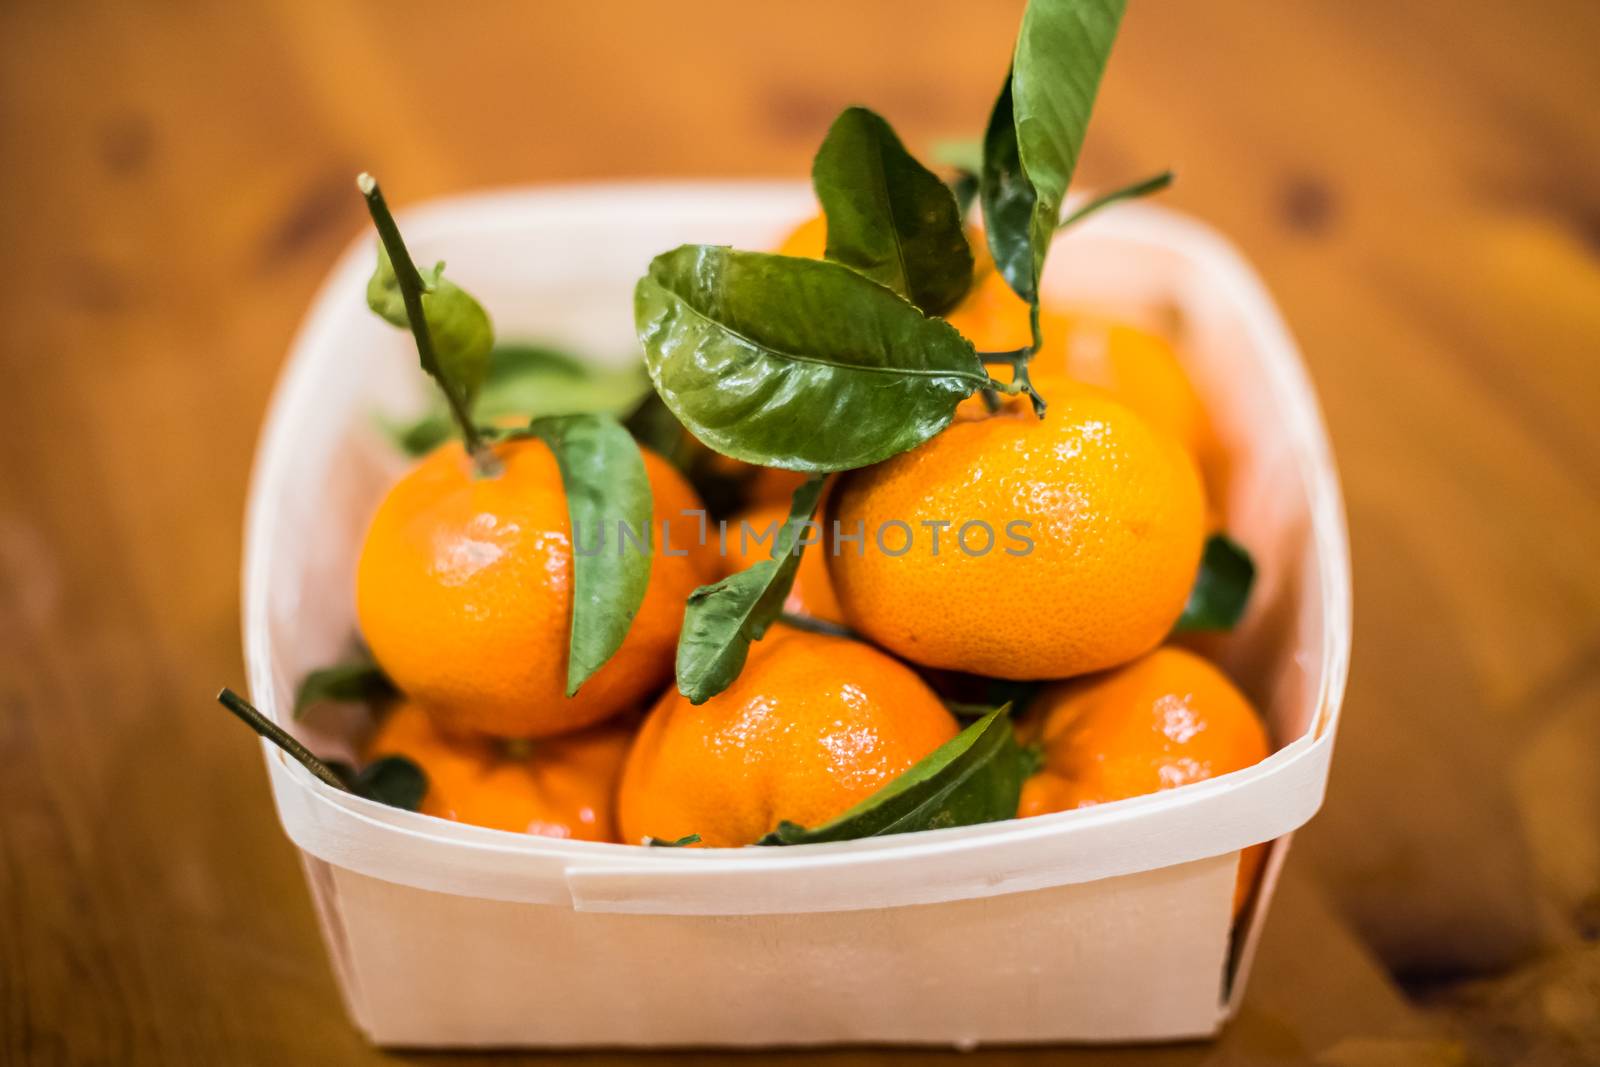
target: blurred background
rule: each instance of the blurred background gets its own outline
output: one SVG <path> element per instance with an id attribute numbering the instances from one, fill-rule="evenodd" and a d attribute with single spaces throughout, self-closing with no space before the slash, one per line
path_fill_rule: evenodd
<path id="1" fill-rule="evenodd" d="M 0 1061 L 72 1062 L 376 1062 L 343 1015 L 292 848 L 277 828 L 256 744 L 210 702 L 218 684 L 243 681 L 237 625 L 241 519 L 254 436 L 287 343 L 321 276 L 366 221 L 351 177 L 372 168 L 398 204 L 484 186 L 621 177 L 803 175 L 831 117 L 851 102 L 880 109 L 916 150 L 981 131 L 1022 9 L 1018 0 L 756 3 L 84 3 L 9 0 L 0 7 L 0 354 Z M 1591 2 L 1133 3 L 1099 102 L 1078 182 L 1103 188 L 1173 165 L 1180 178 L 1165 202 L 1206 219 L 1237 241 L 1278 298 L 1319 386 L 1347 492 L 1356 576 L 1355 665 L 1326 809 L 1296 841 L 1242 1015 L 1215 1045 L 1142 1050 L 984 1051 L 962 1062 L 1053 1059 L 1074 1063 L 1572 1063 L 1600 1061 L 1600 449 L 1594 409 L 1600 397 L 1600 6 Z M 825 1058 L 861 1064 L 934 1054 L 848 1051 Z"/>

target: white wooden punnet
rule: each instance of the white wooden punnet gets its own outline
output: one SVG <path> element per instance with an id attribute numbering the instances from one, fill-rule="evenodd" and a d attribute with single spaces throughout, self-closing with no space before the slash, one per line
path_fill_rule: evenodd
<path id="1" fill-rule="evenodd" d="M 1115 206 L 1062 238 L 1051 255 L 1046 292 L 1139 315 L 1175 307 L 1186 326 L 1185 358 L 1231 456 L 1227 528 L 1254 553 L 1261 573 L 1247 620 L 1226 643 L 1222 661 L 1265 711 L 1278 751 L 1256 767 L 1171 792 L 1034 819 L 864 841 L 776 850 L 657 850 L 512 835 L 391 809 L 330 790 L 269 747 L 264 750 L 281 821 L 301 856 L 350 1017 L 376 1043 L 401 1046 L 576 1046 L 891 1043 L 944 1045 L 1173 1039 L 1213 1034 L 1236 1007 L 1289 837 L 1321 804 L 1345 682 L 1351 629 L 1348 553 L 1340 493 L 1320 414 L 1294 344 L 1260 282 L 1226 241 L 1199 224 L 1157 206 Z M 364 307 L 374 241 L 364 236 L 344 255 L 316 300 L 295 342 L 263 431 L 249 500 L 243 622 L 251 694 L 264 712 L 286 727 L 298 678 L 346 651 L 353 632 L 353 562 L 368 515 L 402 462 L 377 430 L 376 415 L 414 411 L 426 390 L 408 336 L 377 321 Z M 616 362 L 635 357 L 630 291 L 652 255 L 686 241 L 765 249 L 815 208 L 808 187 L 790 183 L 642 183 L 519 190 L 435 202 L 400 217 L 418 263 L 448 259 L 451 276 L 485 302 L 502 336 L 550 339 Z M 1276 839 L 1260 893 L 1236 930 L 1229 913 L 1239 849 Z M 362 728 L 357 714 L 294 728 L 316 751 L 339 755 Z"/>

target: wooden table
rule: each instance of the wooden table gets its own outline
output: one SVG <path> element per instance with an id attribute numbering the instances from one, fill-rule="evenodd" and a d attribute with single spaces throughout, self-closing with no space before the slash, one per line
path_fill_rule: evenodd
<path id="1" fill-rule="evenodd" d="M 865 101 L 888 114 L 914 146 L 978 131 L 1000 78 L 1019 3 L 614 4 L 309 4 L 96 5 L 22 0 L 0 10 L 0 198 L 5 411 L 0 459 L 0 1053 L 38 1062 L 337 1062 L 374 1060 L 341 1011 L 291 848 L 276 826 L 256 745 L 209 701 L 218 684 L 242 681 L 237 629 L 240 522 L 255 431 L 288 339 L 321 274 L 364 219 L 350 176 L 371 167 L 401 202 L 478 186 L 633 175 L 802 175 L 827 122 L 843 104 Z M 1600 859 L 1583 849 L 1587 801 L 1600 790 L 1583 746 L 1600 743 L 1600 236 L 1600 6 L 1585 2 L 1133 4 L 1079 177 L 1093 187 L 1178 167 L 1171 203 L 1214 221 L 1254 257 L 1300 337 L 1327 411 L 1348 494 L 1357 576 L 1357 658 L 1330 804 L 1298 846 L 1243 1017 L 1215 1047 L 1048 1054 L 1075 1063 L 1451 1062 L 1440 1017 L 1404 1001 L 1372 953 L 1402 976 L 1478 973 L 1579 943 L 1600 883 Z M 902 1054 L 850 1052 L 832 1058 L 861 1064 Z"/>

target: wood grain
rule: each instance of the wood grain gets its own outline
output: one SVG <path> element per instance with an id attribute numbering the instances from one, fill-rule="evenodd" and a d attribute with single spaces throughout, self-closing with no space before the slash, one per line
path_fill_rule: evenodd
<path id="1" fill-rule="evenodd" d="M 133 5 L 24 1 L 0 7 L 0 309 L 5 427 L 0 444 L 0 1060 L 24 1062 L 356 1062 L 378 1059 L 344 1021 L 292 850 L 277 829 L 255 745 L 208 702 L 218 684 L 240 681 L 236 597 L 241 514 L 254 434 L 287 341 L 320 276 L 363 219 L 349 177 L 372 167 L 401 202 L 479 186 L 616 176 L 799 175 L 836 109 L 860 101 L 886 112 L 913 146 L 978 131 L 1003 69 L 1018 2 L 596 4 L 304 3 Z M 1357 660 L 1329 805 L 1294 857 L 1303 886 L 1278 903 L 1245 1015 L 1218 1045 L 1140 1053 L 1059 1053 L 1060 1060 L 1149 1063 L 1412 1062 L 1443 1053 L 1346 926 L 1408 974 L 1465 973 L 1503 966 L 1550 945 L 1535 910 L 1559 927 L 1585 895 L 1567 863 L 1556 903 L 1544 893 L 1549 825 L 1529 838 L 1519 797 L 1564 747 L 1548 740 L 1600 674 L 1600 186 L 1593 181 L 1600 152 L 1600 7 L 1584 2 L 1229 3 L 1132 5 L 1079 177 L 1091 187 L 1177 166 L 1172 203 L 1213 221 L 1254 258 L 1299 336 L 1324 400 L 1348 494 L 1357 573 Z M 904 1056 L 850 1051 L 829 1058 L 862 1064 Z M 1594 766 L 1560 765 L 1592 789 Z"/>

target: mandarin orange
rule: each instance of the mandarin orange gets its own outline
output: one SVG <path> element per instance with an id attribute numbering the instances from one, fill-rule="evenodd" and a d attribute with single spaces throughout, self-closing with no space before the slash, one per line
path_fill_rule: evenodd
<path id="1" fill-rule="evenodd" d="M 827 556 L 835 591 L 848 623 L 876 643 L 917 664 L 1009 679 L 1055 679 L 1115 666 L 1151 650 L 1167 635 L 1186 603 L 1199 563 L 1204 531 L 1204 499 L 1194 461 L 1173 439 L 1100 390 L 1077 385 L 1057 394 L 1044 421 L 1014 405 L 988 418 L 961 420 L 919 447 L 874 466 L 842 476 L 833 493 L 830 518 L 846 533 L 865 532 L 866 550 Z"/>
<path id="2" fill-rule="evenodd" d="M 508 737 L 545 737 L 584 727 L 649 698 L 670 676 L 685 598 L 717 572 L 714 543 L 700 544 L 698 519 L 680 513 L 700 507 L 695 491 L 667 461 L 647 450 L 642 450 L 653 496 L 653 526 L 658 543 L 664 521 L 670 529 L 671 556 L 655 546 L 647 592 L 621 648 L 572 697 L 565 697 L 574 572 L 567 501 L 555 456 L 543 441 L 526 437 L 493 446 L 500 470 L 480 477 L 459 442 L 447 443 L 423 459 L 388 492 L 370 523 L 356 571 L 358 624 L 374 656 L 400 689 L 424 705 L 442 728 Z M 618 550 L 615 525 L 605 533 L 605 551 Z M 582 531 L 587 545 L 596 531 Z"/>
<path id="3" fill-rule="evenodd" d="M 819 213 L 802 222 L 786 235 L 775 250 L 777 254 L 801 258 L 820 259 L 824 258 L 827 235 L 827 226 L 825 217 Z"/>
<path id="4" fill-rule="evenodd" d="M 1172 434 L 1197 459 L 1210 497 L 1215 498 L 1224 479 L 1220 454 L 1205 408 L 1170 342 L 1159 334 L 1100 315 L 1069 313 L 1047 304 L 1041 311 L 1042 347 L 1029 363 L 1029 373 L 1035 387 L 1048 402 L 1066 383 L 1079 382 L 1102 388 L 1158 428 Z M 977 285 L 947 319 L 982 352 L 1001 352 L 1024 348 L 1031 343 L 1028 305 L 1015 295 L 997 272 Z M 976 417 L 985 413 L 980 396 L 961 402 L 959 416 Z M 999 364 L 990 370 L 1002 383 L 1011 381 L 1011 369 Z"/>
<path id="5" fill-rule="evenodd" d="M 559 737 L 533 742 L 499 742 L 483 737 L 455 737 L 442 733 L 419 704 L 403 700 L 390 710 L 366 749 L 368 760 L 397 754 L 411 760 L 425 773 L 429 785 L 419 810 L 440 818 L 507 831 L 591 841 L 616 841 L 613 795 L 633 733 L 629 725 L 617 720 Z"/>
<path id="6" fill-rule="evenodd" d="M 1041 746 L 1045 764 L 1024 786 L 1018 817 L 1026 817 L 1113 801 L 1169 789 L 1249 767 L 1268 756 L 1270 750 L 1265 728 L 1249 701 L 1217 667 L 1189 651 L 1168 646 L 1109 672 L 1050 685 L 1037 693 L 1019 730 L 1019 740 Z M 1264 846 L 1253 846 L 1242 853 L 1234 910 L 1242 908 L 1264 857 Z"/>
<path id="7" fill-rule="evenodd" d="M 912 670 L 864 643 L 778 625 L 753 647 L 743 671 L 726 690 L 697 707 L 672 689 L 653 708 L 630 751 L 619 791 L 618 818 L 623 841 L 637 843 L 648 837 L 670 841 L 698 833 L 704 846 L 732 846 L 753 844 L 785 819 L 810 827 L 829 821 L 878 790 L 959 732 L 956 720 Z"/>

